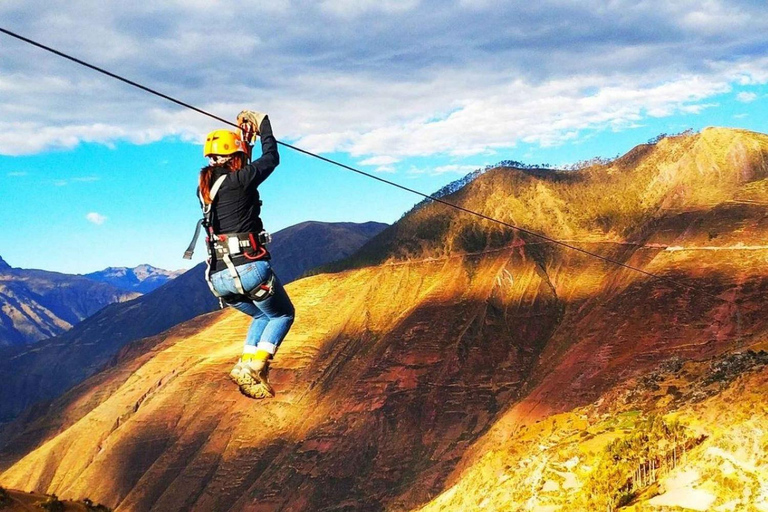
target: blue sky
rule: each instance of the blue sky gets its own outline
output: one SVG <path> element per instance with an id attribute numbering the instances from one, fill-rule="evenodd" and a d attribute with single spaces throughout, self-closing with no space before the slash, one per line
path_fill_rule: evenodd
<path id="1" fill-rule="evenodd" d="M 212 2 L 160 2 L 141 8 L 116 2 L 74 1 L 60 7 L 36 1 L 7 0 L 0 5 L 0 26 L 49 44 L 230 119 L 243 107 L 268 112 L 279 138 L 428 193 L 476 168 L 505 159 L 563 165 L 596 156 L 612 157 L 659 134 L 717 125 L 768 132 L 768 49 L 763 36 L 768 20 L 764 2 L 740 1 L 675 2 L 581 1 L 510 2 L 390 0 L 229 2 L 226 7 Z M 147 263 L 171 269 L 189 266 L 181 257 L 199 214 L 194 197 L 197 170 L 203 163 L 200 140 L 218 123 L 0 35 L 0 184 L 2 195 L 0 255 L 14 266 L 83 273 L 107 267 Z M 420 198 L 284 149 L 280 168 L 262 187 L 265 224 L 272 232 L 304 220 L 393 222 Z M 205 252 L 200 244 L 195 263 Z"/>

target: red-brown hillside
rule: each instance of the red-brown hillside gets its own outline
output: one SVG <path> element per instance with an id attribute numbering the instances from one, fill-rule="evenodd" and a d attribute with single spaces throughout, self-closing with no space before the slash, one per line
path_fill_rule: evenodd
<path id="1" fill-rule="evenodd" d="M 523 425 L 586 407 L 675 357 L 696 364 L 768 340 L 764 303 L 768 286 L 766 264 L 768 224 L 768 136 L 736 130 L 709 129 L 698 135 L 665 139 L 655 146 L 641 146 L 609 165 L 568 173 L 527 172 L 511 169 L 493 169 L 448 199 L 690 285 L 684 288 L 492 226 L 437 204 L 421 207 L 372 240 L 344 272 L 313 276 L 288 287 L 298 309 L 297 321 L 276 362 L 273 374 L 278 397 L 263 403 L 242 397 L 225 376 L 236 358 L 248 320 L 232 310 L 202 317 L 128 350 L 116 366 L 79 386 L 54 404 L 48 416 L 30 425 L 11 425 L 0 485 L 76 498 L 87 497 L 124 510 L 406 510 L 426 505 L 460 507 L 440 494 L 456 485 L 468 496 L 497 470 L 484 462 L 484 455 L 510 449 Z M 542 490 L 534 486 L 521 502 L 488 501 L 489 509 L 521 509 Z M 536 468 L 520 466 L 521 475 Z"/>

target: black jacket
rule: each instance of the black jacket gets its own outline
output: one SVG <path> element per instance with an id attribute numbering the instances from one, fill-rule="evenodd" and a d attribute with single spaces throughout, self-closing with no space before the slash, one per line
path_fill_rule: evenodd
<path id="1" fill-rule="evenodd" d="M 262 148 L 262 155 L 237 171 L 231 171 L 225 167 L 214 169 L 211 184 L 215 183 L 223 174 L 227 176 L 219 189 L 213 203 L 212 221 L 214 233 L 218 234 L 241 233 L 260 233 L 263 229 L 263 225 L 260 215 L 260 199 L 257 187 L 272 173 L 279 163 L 279 157 L 276 140 L 272 132 L 270 121 L 266 116 L 260 125 L 260 136 Z M 212 271 L 218 271 L 226 268 L 222 261 L 211 261 Z M 236 265 L 248 261 L 237 257 L 232 259 Z"/>

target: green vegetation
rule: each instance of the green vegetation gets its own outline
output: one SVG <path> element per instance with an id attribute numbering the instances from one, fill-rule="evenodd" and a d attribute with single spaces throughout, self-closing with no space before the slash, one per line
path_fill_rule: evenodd
<path id="1" fill-rule="evenodd" d="M 110 508 L 104 505 L 100 504 L 94 504 L 92 500 L 88 498 L 84 498 L 82 502 L 86 507 L 88 511 L 99 512 L 111 512 Z"/>
<path id="2" fill-rule="evenodd" d="M 685 137 L 690 136 L 696 133 L 691 127 L 685 130 L 674 134 L 661 133 L 655 137 L 648 140 L 648 144 L 654 145 L 658 143 L 662 140 L 666 138 L 677 137 Z"/>
<path id="3" fill-rule="evenodd" d="M 632 412 L 621 415 L 619 421 L 623 426 L 636 417 L 637 421 L 630 435 L 612 441 L 605 449 L 595 469 L 590 475 L 585 485 L 580 510 L 612 510 L 631 503 L 640 493 L 653 485 L 664 475 L 676 466 L 686 451 L 703 441 L 691 436 L 686 428 L 676 420 L 668 421 L 661 417 L 653 415 L 642 419 Z"/>
<path id="4" fill-rule="evenodd" d="M 11 500 L 10 496 L 4 488 L 0 487 L 0 509 L 4 508 L 10 505 L 11 504 Z"/>
<path id="5" fill-rule="evenodd" d="M 64 512 L 65 508 L 63 502 L 62 503 L 54 493 L 53 495 L 49 496 L 46 500 L 38 505 L 40 508 L 49 512 Z"/>

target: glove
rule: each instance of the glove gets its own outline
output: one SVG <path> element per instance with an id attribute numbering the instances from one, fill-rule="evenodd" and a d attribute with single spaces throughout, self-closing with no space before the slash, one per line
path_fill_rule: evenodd
<path id="1" fill-rule="evenodd" d="M 237 117 L 237 122 L 243 132 L 245 139 L 250 142 L 254 136 L 259 135 L 261 124 L 267 114 L 248 110 L 242 110 Z"/>

